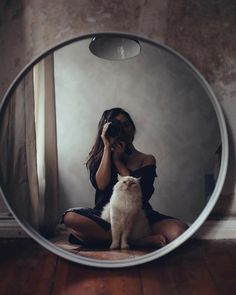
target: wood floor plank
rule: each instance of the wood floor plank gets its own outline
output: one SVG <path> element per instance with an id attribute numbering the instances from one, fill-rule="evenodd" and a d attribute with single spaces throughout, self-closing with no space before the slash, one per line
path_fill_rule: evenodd
<path id="1" fill-rule="evenodd" d="M 100 250 L 100 251 L 96 249 L 97 250 L 81 250 L 76 254 L 85 257 L 87 257 L 96 259 L 107 260 L 120 260 L 125 259 L 134 258 L 133 252 L 128 250 L 115 250 L 109 251 L 109 249 Z"/>
<path id="2" fill-rule="evenodd" d="M 84 266 L 67 261 L 63 259 L 59 259 L 55 283 L 52 295 L 62 295 L 87 294 L 91 295 L 106 294 L 118 295 L 133 294 L 142 295 L 142 290 L 138 273 L 135 268 L 113 269 L 101 269 L 89 267 Z"/>
<path id="3" fill-rule="evenodd" d="M 202 241 L 192 240 L 187 242 L 175 251 L 165 260 L 169 265 L 172 270 L 172 274 L 174 278 L 177 288 L 178 294 L 189 295 L 189 294 L 194 295 L 214 295 L 218 294 L 218 292 L 213 279 L 207 268 L 206 262 L 203 257 L 202 248 L 201 249 Z"/>
<path id="4" fill-rule="evenodd" d="M 148 263 L 139 267 L 140 277 L 142 284 L 142 286 L 143 294 L 147 295 L 151 294 L 162 295 L 170 295 L 168 294 L 174 295 L 178 294 L 177 292 L 176 285 L 173 279 L 172 273 L 169 270 L 169 265 L 166 265 L 164 259 L 160 259 L 153 262 Z"/>
<path id="5" fill-rule="evenodd" d="M 204 256 L 208 268 L 220 294 L 236 294 L 236 252 L 235 254 L 236 245 L 235 241 L 220 240 L 220 241 L 207 241 L 201 246 L 203 247 L 205 256 Z"/>
<path id="6" fill-rule="evenodd" d="M 40 295 L 45 294 L 50 294 L 51 290 L 53 277 L 56 266 L 57 256 L 49 252 L 30 239 L 23 240 L 20 239 L 16 240 L 1 240 L 0 245 L 0 279 L 0 295 L 25 294 L 23 295 L 32 294 Z"/>
<path id="7" fill-rule="evenodd" d="M 106 260 L 117 260 L 128 259 L 142 256 L 151 252 L 153 251 L 149 249 L 139 249 L 115 250 L 111 250 L 108 248 L 101 249 L 95 248 L 94 249 L 88 248 L 82 248 L 77 251 L 75 250 L 69 250 L 72 252 L 77 254 L 78 255 L 85 257 L 97 259 Z"/>
<path id="8" fill-rule="evenodd" d="M 52 243 L 58 247 L 80 256 L 96 259 L 107 260 L 117 260 L 133 258 L 142 256 L 149 253 L 153 251 L 153 249 L 145 248 L 131 248 L 127 250 L 111 250 L 107 247 L 93 248 L 86 246 L 82 246 L 74 244 L 69 243 L 68 238 L 68 233 L 63 228 L 58 231 L 58 232 L 57 236 L 50 240 Z"/>
<path id="9" fill-rule="evenodd" d="M 0 240 L 0 295 L 17 294 L 46 294 L 55 295 L 86 294 L 91 295 L 96 294 L 110 294 L 119 295 L 128 294 L 147 295 L 151 294 L 174 295 L 195 295 L 236 294 L 236 285 L 235 281 L 236 273 L 236 240 L 208 241 L 201 241 L 195 240 L 189 241 L 164 257 L 148 263 L 135 267 L 119 269 L 108 269 L 88 267 L 78 264 L 70 262 L 58 257 L 44 249 L 31 240 L 17 239 L 19 240 Z"/>
<path id="10" fill-rule="evenodd" d="M 176 250 L 165 257 L 148 264 L 140 267 L 140 271 L 144 294 L 174 294 L 189 295 L 200 294 L 213 295 L 218 294 L 216 287 L 206 267 L 205 261 L 202 257 L 201 246 L 195 241 L 191 241 L 186 243 Z"/>

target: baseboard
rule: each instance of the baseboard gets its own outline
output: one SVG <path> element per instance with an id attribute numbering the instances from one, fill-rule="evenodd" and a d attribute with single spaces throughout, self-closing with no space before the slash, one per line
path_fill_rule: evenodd
<path id="1" fill-rule="evenodd" d="M 14 218 L 9 216 L 7 213 L 1 213 L 0 216 L 0 238 L 29 238 L 29 235 L 22 229 Z"/>
<path id="2" fill-rule="evenodd" d="M 207 220 L 194 235 L 194 238 L 201 239 L 236 239 L 236 218 L 227 218 L 219 220 Z"/>
<path id="3" fill-rule="evenodd" d="M 207 220 L 194 235 L 193 237 L 197 239 L 236 239 L 236 218 L 227 218 L 229 219 L 213 220 Z M 2 213 L 0 215 L 0 238 L 28 238 L 29 236 L 18 224 L 14 218 Z"/>

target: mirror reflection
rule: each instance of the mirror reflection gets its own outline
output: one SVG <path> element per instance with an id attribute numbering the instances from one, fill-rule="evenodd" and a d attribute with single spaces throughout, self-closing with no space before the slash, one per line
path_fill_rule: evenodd
<path id="1" fill-rule="evenodd" d="M 121 259 L 138 256 L 165 246 L 184 232 L 196 219 L 208 203 L 217 180 L 221 158 L 221 142 L 219 126 L 215 112 L 207 92 L 191 69 L 185 62 L 165 48 L 139 40 L 140 53 L 132 58 L 121 60 L 109 60 L 93 55 L 89 48 L 92 39 L 88 38 L 68 45 L 53 52 L 36 64 L 22 79 L 2 109 L 1 120 L 1 185 L 7 200 L 17 217 L 25 224 L 29 224 L 56 245 L 79 255 L 102 259 Z M 96 253 L 98 248 L 104 250 Z"/>

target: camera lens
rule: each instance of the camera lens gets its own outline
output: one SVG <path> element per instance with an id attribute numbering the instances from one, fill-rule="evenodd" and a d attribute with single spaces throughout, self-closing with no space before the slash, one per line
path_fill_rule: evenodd
<path id="1" fill-rule="evenodd" d="M 114 119 L 114 120 L 109 121 L 112 123 L 108 126 L 108 128 L 106 133 L 106 137 L 109 138 L 113 138 L 119 136 L 121 133 L 122 126 L 120 122 L 119 121 Z"/>

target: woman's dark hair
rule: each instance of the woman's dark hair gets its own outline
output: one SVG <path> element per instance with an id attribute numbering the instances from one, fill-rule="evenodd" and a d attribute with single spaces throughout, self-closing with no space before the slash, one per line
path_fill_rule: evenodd
<path id="1" fill-rule="evenodd" d="M 125 116 L 130 122 L 133 128 L 134 128 L 134 132 L 136 132 L 136 128 L 132 119 L 130 116 L 124 109 L 116 107 L 111 109 L 107 110 L 104 111 L 98 125 L 98 132 L 96 137 L 95 142 L 90 152 L 89 153 L 88 159 L 86 163 L 86 166 L 89 170 L 94 169 L 101 160 L 103 152 L 104 146 L 101 136 L 104 124 L 112 120 L 117 116 L 121 114 Z"/>

